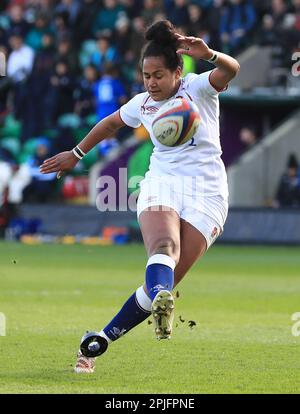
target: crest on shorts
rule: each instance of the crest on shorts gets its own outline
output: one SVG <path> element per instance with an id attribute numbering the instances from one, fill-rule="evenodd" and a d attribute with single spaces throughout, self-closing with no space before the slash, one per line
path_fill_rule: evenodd
<path id="1" fill-rule="evenodd" d="M 214 227 L 213 231 L 212 229 L 211 237 L 214 238 L 218 235 L 218 228 L 216 227 Z"/>

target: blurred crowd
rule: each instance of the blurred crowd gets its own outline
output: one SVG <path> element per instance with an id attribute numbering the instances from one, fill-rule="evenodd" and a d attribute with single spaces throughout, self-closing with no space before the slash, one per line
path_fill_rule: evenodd
<path id="1" fill-rule="evenodd" d="M 7 77 L 1 80 L 0 91 L 1 95 L 0 114 L 4 115 L 11 109 L 16 119 L 21 121 L 21 142 L 38 135 L 48 128 L 52 128 L 64 114 L 74 113 L 83 119 L 90 115 L 96 114 L 95 120 L 101 119 L 143 88 L 138 68 L 139 55 L 144 41 L 143 33 L 146 27 L 155 20 L 169 18 L 182 32 L 203 38 L 214 49 L 236 55 L 249 44 L 274 45 L 276 49 L 275 53 L 281 64 L 290 64 L 292 51 L 300 47 L 300 0 L 165 0 L 16 0 L 8 1 L 2 0 L 0 12 L 0 49 L 7 57 Z M 186 71 L 201 70 L 202 62 L 194 62 L 187 58 L 185 63 Z M 14 95 L 9 102 L 11 90 Z"/>
<path id="2" fill-rule="evenodd" d="M 46 158 L 59 151 L 68 150 L 74 146 L 96 122 L 113 112 L 134 95 L 144 90 L 139 65 L 140 52 L 143 45 L 145 28 L 156 20 L 168 18 L 183 33 L 203 38 L 212 48 L 235 56 L 250 45 L 273 46 L 273 65 L 289 66 L 292 52 L 300 48 L 300 0 L 111 0 L 0 0 L 0 54 L 6 56 L 7 76 L 0 78 L 0 208 L 5 199 L 14 204 L 24 197 L 34 197 L 38 201 L 47 200 L 56 178 L 52 176 L 45 177 L 38 173 L 38 165 Z M 83 167 L 87 169 L 100 158 L 107 155 L 129 131 L 124 130 L 120 136 L 102 142 L 87 158 Z M 197 62 L 187 56 L 183 58 L 185 73 L 196 71 L 202 72 L 212 67 L 206 62 Z M 246 146 L 253 145 L 253 131 L 245 130 L 241 137 Z"/>

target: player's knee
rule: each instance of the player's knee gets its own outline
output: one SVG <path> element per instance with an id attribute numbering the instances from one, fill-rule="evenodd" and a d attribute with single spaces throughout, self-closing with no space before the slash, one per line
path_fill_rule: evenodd
<path id="1" fill-rule="evenodd" d="M 179 260 L 180 252 L 179 244 L 171 237 L 164 237 L 155 241 L 155 242 L 152 247 L 151 252 L 151 256 L 155 254 L 164 254 L 169 256 L 172 257 L 176 264 L 177 264 Z"/>

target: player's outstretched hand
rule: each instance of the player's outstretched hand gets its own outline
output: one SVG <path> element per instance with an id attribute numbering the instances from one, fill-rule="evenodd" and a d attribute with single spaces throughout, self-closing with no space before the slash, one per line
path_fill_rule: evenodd
<path id="1" fill-rule="evenodd" d="M 46 159 L 40 167 L 40 172 L 44 174 L 53 173 L 53 172 L 57 172 L 57 178 L 60 178 L 65 172 L 70 170 L 74 168 L 78 161 L 78 160 L 71 151 L 65 151 L 67 152 L 62 152 L 48 159 Z"/>
<path id="2" fill-rule="evenodd" d="M 192 36 L 185 36 L 178 33 L 175 34 L 177 38 L 180 43 L 181 49 L 180 47 L 177 51 L 178 54 L 185 54 L 190 56 L 196 59 L 202 59 L 206 60 L 211 58 L 213 54 L 212 50 L 208 47 L 208 46 L 201 38 L 197 38 Z"/>

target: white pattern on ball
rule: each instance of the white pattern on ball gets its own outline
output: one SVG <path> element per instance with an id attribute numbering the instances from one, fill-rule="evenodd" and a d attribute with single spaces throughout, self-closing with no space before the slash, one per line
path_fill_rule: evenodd
<path id="1" fill-rule="evenodd" d="M 163 145 L 171 147 L 184 144 L 193 137 L 200 123 L 200 115 L 197 106 L 192 102 L 184 98 L 176 98 L 164 104 L 157 113 L 152 123 L 153 133 L 156 139 Z"/>

